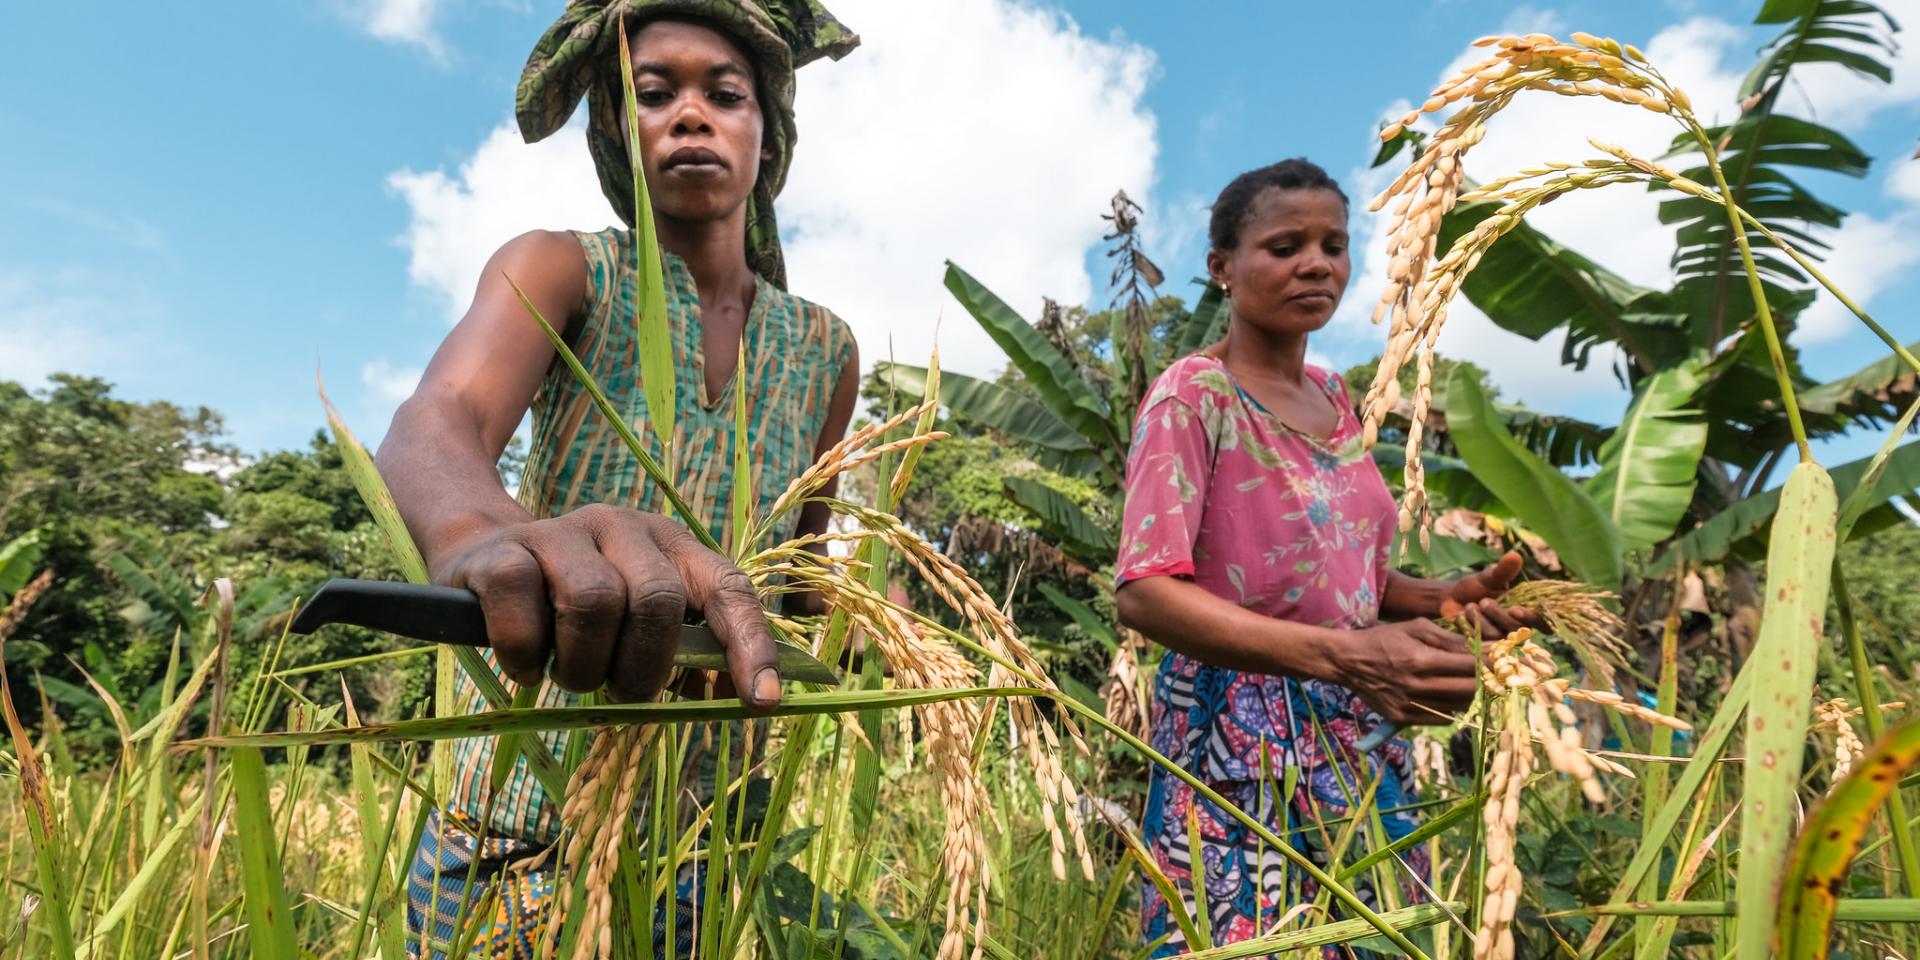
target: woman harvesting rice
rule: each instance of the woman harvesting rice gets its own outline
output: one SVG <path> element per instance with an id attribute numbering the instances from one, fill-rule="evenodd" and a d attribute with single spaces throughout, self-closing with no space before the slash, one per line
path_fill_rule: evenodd
<path id="1" fill-rule="evenodd" d="M 638 370 L 634 235 L 617 229 L 588 234 L 537 231 L 508 242 L 487 264 L 470 310 L 436 353 L 415 394 L 396 414 L 377 461 L 436 581 L 478 593 L 499 671 L 523 685 L 543 684 L 541 706 L 563 705 L 603 686 L 618 699 L 649 700 L 666 683 L 678 628 L 688 610 L 700 612 L 726 647 L 732 682 L 751 705 L 770 710 L 781 698 L 771 636 L 750 582 L 660 510 L 663 501 L 519 302 L 509 276 L 558 328 L 598 382 L 635 423 L 647 422 Z M 679 486 L 718 540 L 727 536 L 735 379 L 744 376 L 758 513 L 846 430 L 857 395 L 858 357 L 847 326 L 825 309 L 786 293 L 772 201 L 783 184 L 794 139 L 793 70 L 819 56 L 843 56 L 859 41 L 816 4 L 802 0 L 575 0 L 534 49 L 519 87 L 517 119 L 530 141 L 555 133 L 586 95 L 590 113 L 588 140 L 604 193 L 625 219 L 634 209 L 625 131 L 619 30 L 629 33 L 642 160 L 664 259 L 677 395 L 672 464 Z M 556 838 L 559 797 L 547 797 L 520 758 L 499 790 L 490 792 L 491 738 L 459 742 L 451 809 L 432 818 L 409 875 L 409 949 L 439 957 L 484 892 L 465 886 L 470 866 L 500 895 L 475 947 L 477 957 L 529 958 L 551 916 L 551 868 L 507 868 L 540 854 Z M 529 406 L 533 414 L 532 448 L 517 500 L 503 489 L 493 464 Z M 811 504 L 775 540 L 824 529 L 826 510 Z M 469 713 L 486 705 L 464 677 L 460 695 Z M 550 733 L 544 743 L 559 758 L 565 738 Z M 684 942 L 695 926 L 683 917 L 676 929 Z"/>
<path id="2" fill-rule="evenodd" d="M 1443 721 L 1469 704 L 1475 689 L 1475 662 L 1462 639 L 1427 618 L 1472 611 L 1490 636 L 1501 636 L 1533 618 L 1497 602 L 1521 565 L 1517 554 L 1459 581 L 1422 580 L 1388 567 L 1396 507 L 1369 453 L 1341 378 L 1306 363 L 1308 336 L 1330 321 L 1350 276 L 1346 197 L 1320 167 L 1298 158 L 1242 174 L 1223 190 L 1211 213 L 1209 274 L 1228 297 L 1230 320 L 1225 340 L 1173 364 L 1160 376 L 1140 410 L 1129 467 L 1116 596 L 1122 621 L 1169 648 L 1155 685 L 1151 745 L 1323 864 L 1328 857 L 1316 822 L 1343 817 L 1371 784 L 1374 810 L 1403 806 L 1410 770 L 1407 744 L 1397 739 L 1365 753 L 1355 743 L 1384 724 L 1417 725 Z M 1294 905 L 1314 899 L 1312 884 L 1245 828 L 1180 781 L 1156 769 L 1144 818 L 1159 865 L 1179 888 L 1190 916 L 1204 904 L 1215 943 L 1243 941 L 1269 931 Z M 1183 953 L 1187 946 L 1157 888 L 1144 891 L 1143 932 L 1148 940 L 1169 936 L 1155 957 Z M 1381 815 L 1390 838 L 1407 835 L 1415 820 L 1405 811 Z M 1297 792 L 1277 797 L 1287 768 L 1297 769 Z M 1195 801 L 1200 838 L 1190 847 L 1187 822 Z M 1425 871 L 1424 852 L 1416 847 L 1405 854 L 1413 869 Z"/>

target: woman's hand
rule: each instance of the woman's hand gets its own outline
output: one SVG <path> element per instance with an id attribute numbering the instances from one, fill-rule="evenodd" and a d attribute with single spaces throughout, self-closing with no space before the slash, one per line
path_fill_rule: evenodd
<path id="1" fill-rule="evenodd" d="M 1479 627 L 1486 640 L 1497 641 L 1524 627 L 1543 631 L 1547 625 L 1534 612 L 1525 608 L 1505 606 L 1498 601 L 1506 593 L 1521 570 L 1522 560 L 1517 552 L 1509 551 L 1493 565 L 1452 582 L 1441 600 L 1439 614 L 1446 618 L 1464 617 Z"/>
<path id="2" fill-rule="evenodd" d="M 1337 682 L 1355 692 L 1395 727 L 1431 725 L 1449 720 L 1470 705 L 1476 690 L 1476 660 L 1468 651 L 1465 639 L 1426 618 L 1381 624 L 1348 634 L 1349 641 L 1339 646 Z"/>
<path id="3" fill-rule="evenodd" d="M 564 689 L 583 693 L 606 685 L 617 698 L 631 702 L 649 701 L 666 682 L 686 611 L 699 610 L 725 649 L 734 688 L 748 692 L 748 703 L 764 712 L 776 706 L 781 696 L 773 639 L 750 580 L 725 558 L 705 548 L 688 530 L 664 516 L 595 504 L 553 519 L 501 524 L 460 545 L 433 571 L 435 582 L 472 589 L 479 597 L 488 627 L 489 641 L 504 671 L 522 685 L 536 684 L 547 672 Z"/>

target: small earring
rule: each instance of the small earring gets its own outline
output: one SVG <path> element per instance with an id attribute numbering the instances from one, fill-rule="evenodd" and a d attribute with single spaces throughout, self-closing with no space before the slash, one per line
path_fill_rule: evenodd
<path id="1" fill-rule="evenodd" d="M 1231 297 L 1231 289 L 1229 284 L 1222 283 L 1220 286 L 1223 296 Z"/>

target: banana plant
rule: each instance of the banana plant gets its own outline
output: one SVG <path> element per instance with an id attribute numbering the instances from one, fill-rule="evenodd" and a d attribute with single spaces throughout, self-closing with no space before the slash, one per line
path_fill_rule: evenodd
<path id="1" fill-rule="evenodd" d="M 1030 389 L 1026 391 L 943 370 L 940 397 L 954 413 L 1019 443 L 1039 464 L 1060 473 L 1092 480 L 1117 507 L 1124 479 L 1133 422 L 1144 390 L 1132 375 L 1117 378 L 1105 390 L 1082 373 L 1075 362 L 1035 326 L 964 269 L 949 262 L 944 283 L 969 314 L 1002 349 Z M 1111 561 L 1118 533 L 1061 492 L 1030 478 L 1007 477 L 1002 492 L 1031 516 L 1035 524 L 1073 558 L 1095 568 Z M 1226 317 L 1220 292 L 1209 283 L 1192 313 L 1177 328 L 1176 338 L 1163 342 L 1121 333 L 1113 339 L 1117 368 L 1145 374 L 1149 382 L 1173 360 L 1196 350 L 1222 335 Z M 924 368 L 883 362 L 876 371 L 881 380 L 908 397 L 923 395 L 927 373 Z M 1116 311 L 1116 326 L 1125 320 L 1124 311 Z"/>

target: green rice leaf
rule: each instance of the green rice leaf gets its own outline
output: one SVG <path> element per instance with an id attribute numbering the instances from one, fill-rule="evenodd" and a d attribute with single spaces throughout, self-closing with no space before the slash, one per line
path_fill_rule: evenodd
<path id="1" fill-rule="evenodd" d="M 1831 928 L 1842 901 L 1837 898 L 1862 839 L 1879 810 L 1896 788 L 1902 775 L 1920 761 L 1920 719 L 1890 730 L 1827 798 L 1804 826 L 1782 885 L 1776 930 L 1782 960 L 1824 960 L 1828 955 Z M 1898 922 L 1920 922 L 1920 902 L 1909 901 Z"/>
<path id="2" fill-rule="evenodd" d="M 222 736 L 187 742 L 189 746 L 265 747 L 442 739 L 600 727 L 637 723 L 680 723 L 744 719 L 763 716 L 736 698 L 707 700 L 505 710 L 451 717 L 438 717 L 318 731 L 290 731 Z M 1048 692 L 1032 687 L 968 687 L 903 690 L 861 690 L 787 694 L 771 716 L 803 716 L 900 708 L 947 701 L 987 697 L 1046 696 Z"/>
<path id="3" fill-rule="evenodd" d="M 1778 891 L 1792 841 L 1800 775 L 1836 538 L 1837 498 L 1832 480 L 1821 466 L 1807 461 L 1796 466 L 1784 486 L 1769 545 L 1763 621 L 1750 661 L 1759 666 L 1746 726 L 1736 924 L 1739 960 L 1768 960 L 1772 955 Z"/>
<path id="4" fill-rule="evenodd" d="M 753 473 L 747 419 L 745 337 L 741 341 L 737 359 L 733 419 L 732 537 L 733 557 L 737 563 L 753 550 L 752 519 L 754 499 Z"/>
<path id="5" fill-rule="evenodd" d="M 627 150 L 633 185 L 638 311 L 636 318 L 641 382 L 649 417 L 659 444 L 662 464 L 670 471 L 672 460 L 671 443 L 676 414 L 675 371 L 672 336 L 667 313 L 662 261 L 640 148 L 638 116 L 628 39 L 624 28 L 619 30 L 620 58 L 627 129 Z"/>
<path id="6" fill-rule="evenodd" d="M 241 856 L 245 908 L 249 922 L 249 938 L 255 960 L 298 960 L 293 925 L 268 798 L 270 789 L 260 749 L 241 747 L 231 753 L 237 845 Z"/>
<path id="7" fill-rule="evenodd" d="M 1181 955 L 1187 960 L 1232 960 L 1281 954 L 1289 950 L 1303 949 L 1350 942 L 1376 936 L 1377 930 L 1365 920 L 1352 919 L 1314 925 L 1310 929 L 1256 938 L 1234 944 Z M 1395 930 L 1404 933 L 1442 923 L 1465 905 L 1457 902 L 1444 904 L 1426 903 L 1381 913 L 1379 917 Z M 1383 941 L 1368 946 L 1377 951 L 1387 944 Z"/>
<path id="8" fill-rule="evenodd" d="M 170 862 L 194 820 L 201 802 L 197 797 L 182 812 L 172 827 L 151 847 L 143 850 L 144 860 L 137 871 L 120 888 L 111 906 L 93 924 L 91 933 L 81 947 L 81 953 L 86 956 L 99 956 L 107 949 L 103 941 L 124 920 L 158 876 L 173 866 Z"/>
<path id="9" fill-rule="evenodd" d="M 316 374 L 316 382 L 327 420 L 331 428 L 346 471 L 388 542 L 400 571 L 412 583 L 428 583 L 429 577 L 424 560 L 405 525 L 392 496 L 367 450 L 359 443 L 327 396 L 324 385 Z"/>

